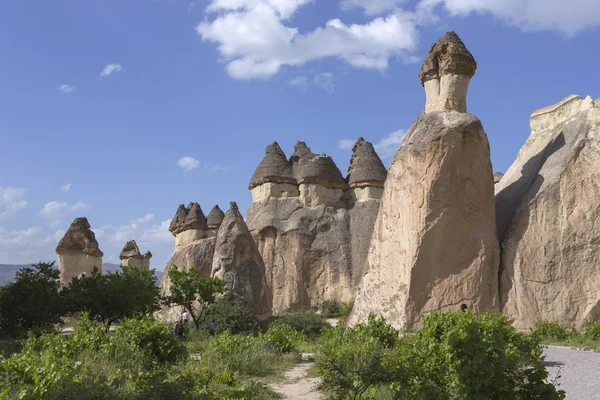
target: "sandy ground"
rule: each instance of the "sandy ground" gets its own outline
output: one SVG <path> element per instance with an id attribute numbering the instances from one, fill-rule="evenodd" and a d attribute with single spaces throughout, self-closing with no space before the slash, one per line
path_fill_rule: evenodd
<path id="1" fill-rule="evenodd" d="M 558 373 L 559 377 L 557 381 L 559 385 L 558 388 L 566 391 L 566 400 L 600 400 L 600 380 L 598 376 L 600 369 L 600 353 L 585 351 L 564 347 L 549 346 L 544 352 L 546 355 L 545 365 L 549 373 L 549 380 L 554 380 Z"/>
<path id="2" fill-rule="evenodd" d="M 311 358 L 312 354 L 302 354 L 304 360 L 301 364 L 296 364 L 293 368 L 285 372 L 283 381 L 272 385 L 271 388 L 275 391 L 283 395 L 285 399 L 306 400 L 320 400 L 323 398 L 317 390 L 317 386 L 319 382 L 319 378 L 308 378 L 307 373 L 314 363 L 307 360 Z"/>

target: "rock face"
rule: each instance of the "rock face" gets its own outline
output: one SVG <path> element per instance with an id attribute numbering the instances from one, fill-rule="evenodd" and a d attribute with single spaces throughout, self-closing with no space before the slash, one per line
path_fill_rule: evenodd
<path id="1" fill-rule="evenodd" d="M 231 202 L 230 208 L 227 212 L 217 236 L 212 266 L 212 275 L 225 281 L 231 291 L 245 298 L 261 319 L 271 314 L 272 298 L 266 282 L 264 263 L 250 232 L 235 202 Z"/>
<path id="2" fill-rule="evenodd" d="M 424 313 L 441 310 L 457 310 L 463 302 L 476 311 L 493 310 L 497 307 L 498 272 L 499 254 L 494 212 L 494 189 L 489 144 L 480 121 L 475 116 L 461 112 L 467 109 L 456 93 L 448 92 L 442 103 L 434 103 L 428 92 L 428 108 L 426 113 L 420 115 L 408 131 L 392 162 L 386 181 L 368 255 L 368 271 L 362 281 L 349 322 L 354 323 L 366 320 L 370 313 L 383 315 L 392 325 L 417 328 Z M 475 61 L 455 34 L 449 33 L 433 46 L 420 74 L 427 92 L 428 83 L 452 74 L 450 78 L 467 77 L 454 82 L 467 82 L 474 72 Z M 437 104 L 445 104 L 439 112 Z"/>
<path id="3" fill-rule="evenodd" d="M 349 186 L 330 156 L 314 154 L 302 141 L 297 143 L 289 160 L 276 142 L 266 148 L 265 157 L 256 170 L 249 185 L 254 200 L 247 213 L 247 224 L 265 264 L 267 283 L 273 295 L 273 314 L 279 314 L 288 310 L 318 305 L 325 300 L 349 301 L 353 299 L 365 267 L 365 260 L 372 229 L 377 213 L 384 180 L 387 173 L 371 144 L 361 138 L 355 147 L 348 179 Z"/>
<path id="4" fill-rule="evenodd" d="M 600 268 L 597 255 L 600 233 L 597 222 L 600 218 L 598 200 L 600 193 L 600 108 L 595 107 L 590 97 L 583 99 L 579 96 L 571 95 L 555 105 L 534 112 L 530 119 L 531 135 L 519 152 L 517 158 L 496 187 L 496 214 L 499 238 L 502 243 L 500 293 L 501 309 L 509 315 L 515 327 L 529 330 L 537 321 L 546 320 L 572 324 L 581 327 L 589 320 L 600 319 Z"/>
<path id="5" fill-rule="evenodd" d="M 426 112 L 443 111 L 456 111 L 464 113 L 467 111 L 466 100 L 469 82 L 475 73 L 477 65 L 473 57 L 459 37 L 453 32 L 448 32 L 435 44 L 430 47 L 428 54 L 420 71 L 419 76 L 426 92 Z"/>
<path id="6" fill-rule="evenodd" d="M 499 183 L 503 177 L 505 175 L 500 172 L 496 172 L 493 176 L 495 185 Z"/>
<path id="7" fill-rule="evenodd" d="M 58 244 L 56 250 L 58 257 L 61 285 L 67 285 L 73 278 L 82 274 L 90 274 L 96 266 L 101 273 L 103 252 L 99 249 L 99 245 L 88 221 L 86 217 L 80 217 L 75 219 L 63 237 Z"/>
<path id="8" fill-rule="evenodd" d="M 150 259 L 152 255 L 150 251 L 147 251 L 143 256 L 140 251 L 134 239 L 130 241 L 128 241 L 122 250 L 119 257 L 123 266 L 127 267 L 149 269 L 150 265 Z"/>

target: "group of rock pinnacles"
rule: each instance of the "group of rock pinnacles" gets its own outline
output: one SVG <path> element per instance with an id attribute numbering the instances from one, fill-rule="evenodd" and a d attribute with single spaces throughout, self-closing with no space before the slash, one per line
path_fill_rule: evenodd
<path id="1" fill-rule="evenodd" d="M 346 178 L 330 156 L 315 154 L 304 142 L 297 142 L 289 159 L 276 141 L 269 145 L 249 184 L 253 201 L 244 218 L 233 201 L 225 213 L 215 205 L 206 217 L 199 203 L 179 206 L 168 230 L 175 236 L 175 249 L 160 283 L 162 293 L 170 292 L 169 270 L 174 267 L 224 279 L 231 291 L 245 298 L 260 318 L 315 306 L 325 301 L 355 302 L 348 324 L 365 321 L 370 314 L 381 315 L 395 327 L 418 328 L 425 313 L 458 310 L 463 303 L 475 312 L 498 311 L 505 313 L 517 329 L 528 330 L 538 321 L 555 321 L 580 327 L 600 316 L 600 101 L 573 95 L 531 114 L 531 134 L 506 174 L 493 173 L 488 140 L 480 119 L 467 112 L 467 90 L 478 64 L 456 33 L 449 32 L 430 48 L 419 74 L 426 96 L 425 109 L 408 130 L 387 170 L 370 142 L 359 138 L 354 147 Z M 86 218 L 76 218 L 57 248 L 62 283 L 102 265 L 102 253 Z M 151 253 L 141 254 L 135 241 L 128 242 L 119 256 L 124 266 L 149 268 Z M 178 315 L 165 309 L 163 319 Z"/>

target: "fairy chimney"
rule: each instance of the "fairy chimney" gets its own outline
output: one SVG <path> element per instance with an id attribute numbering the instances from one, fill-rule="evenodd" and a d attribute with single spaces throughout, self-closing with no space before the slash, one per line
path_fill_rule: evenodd
<path id="1" fill-rule="evenodd" d="M 123 266 L 127 267 L 149 269 L 150 267 L 150 259 L 153 255 L 149 251 L 142 255 L 134 239 L 126 243 L 121 252 L 119 258 Z"/>
<path id="2" fill-rule="evenodd" d="M 203 238 L 207 236 L 208 228 L 206 218 L 199 204 L 192 201 L 186 208 L 183 204 L 179 206 L 175 216 L 172 220 L 168 230 L 175 236 L 175 251 L 176 251 L 195 241 Z"/>
<path id="3" fill-rule="evenodd" d="M 73 278 L 85 274 L 90 274 L 95 267 L 101 272 L 103 252 L 99 249 L 99 245 L 86 217 L 80 217 L 75 219 L 63 237 L 58 244 L 56 250 L 58 257 L 60 276 L 60 282 L 62 286 L 68 285 Z"/>

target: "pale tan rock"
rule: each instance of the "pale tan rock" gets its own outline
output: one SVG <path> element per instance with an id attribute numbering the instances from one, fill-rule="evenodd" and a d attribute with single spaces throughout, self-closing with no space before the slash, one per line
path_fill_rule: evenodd
<path id="1" fill-rule="evenodd" d="M 149 251 L 142 255 L 134 239 L 130 241 L 128 241 L 122 250 L 119 257 L 122 265 L 126 267 L 137 268 L 150 269 L 150 259 L 152 255 Z"/>
<path id="2" fill-rule="evenodd" d="M 497 309 L 498 273 L 499 253 L 494 214 L 494 186 L 488 140 L 480 121 L 474 116 L 451 107 L 448 111 L 431 111 L 420 115 L 408 131 L 389 168 L 368 254 L 368 271 L 363 278 L 349 322 L 353 324 L 366 320 L 371 313 L 385 317 L 392 325 L 411 329 L 419 327 L 423 315 L 428 312 L 457 310 L 464 303 L 477 312 Z M 429 79 L 428 63 L 446 71 L 451 67 L 467 75 L 474 73 L 475 63 L 459 38 L 450 36 L 450 45 L 439 56 L 434 48 L 429 52 L 437 57 L 433 62 L 428 58 L 425 62 L 420 75 Z M 452 45 L 460 45 L 458 51 L 452 51 Z M 436 46 L 448 39 L 448 33 Z"/>
<path id="3" fill-rule="evenodd" d="M 86 217 L 81 217 L 75 219 L 63 237 L 59 242 L 56 249 L 58 257 L 60 276 L 60 282 L 62 286 L 67 285 L 75 277 L 84 274 L 90 274 L 96 267 L 101 273 L 102 269 L 102 259 L 103 253 L 100 251 L 98 243 Z"/>
<path id="4" fill-rule="evenodd" d="M 502 241 L 500 299 L 503 311 L 508 314 L 515 327 L 525 330 L 532 328 L 537 321 L 548 320 L 583 327 L 588 321 L 600 319 L 600 269 L 597 256 L 600 239 L 598 199 L 600 195 L 600 109 L 594 107 L 590 97 L 583 99 L 572 94 L 560 102 L 533 113 L 530 122 L 532 132 L 516 159 L 496 188 L 496 210 L 499 237 Z"/>
<path id="5" fill-rule="evenodd" d="M 500 172 L 495 172 L 493 176 L 495 185 L 499 183 L 503 177 L 504 175 L 504 174 Z"/>
<path id="6" fill-rule="evenodd" d="M 247 300 L 251 308 L 255 311 L 260 319 L 271 315 L 272 303 L 272 296 L 266 281 L 264 262 L 235 202 L 231 202 L 229 210 L 225 213 L 225 217 L 218 232 L 215 247 L 211 275 L 224 280 L 231 291 Z"/>

